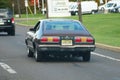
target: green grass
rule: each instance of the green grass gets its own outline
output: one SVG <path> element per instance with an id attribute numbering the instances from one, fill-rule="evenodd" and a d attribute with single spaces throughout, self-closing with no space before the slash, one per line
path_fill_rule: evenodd
<path id="1" fill-rule="evenodd" d="M 83 22 L 87 28 L 92 34 L 95 38 L 96 40 L 96 42 L 105 44 L 115 46 L 119 46 L 120 48 L 120 14 L 99 14 L 95 15 L 87 15 L 83 17 L 84 22 L 83 20 Z"/>
<path id="2" fill-rule="evenodd" d="M 21 18 L 26 18 L 28 15 L 28 18 L 37 18 L 42 19 L 46 17 L 45 15 L 39 14 L 33 15 L 35 14 L 31 14 L 25 15 L 27 14 L 23 14 L 22 13 Z"/>
<path id="3" fill-rule="evenodd" d="M 45 15 L 39 14 L 33 15 L 35 14 L 31 14 L 25 15 L 27 14 L 23 14 L 22 13 L 21 18 L 15 18 L 16 20 L 19 19 L 23 19 L 24 17 L 24 20 L 19 21 L 18 24 L 28 25 L 29 26 L 33 25 L 34 26 L 38 20 L 43 19 L 47 18 L 46 17 Z"/>
<path id="4" fill-rule="evenodd" d="M 82 17 L 83 19 L 83 23 L 91 34 L 95 37 L 97 43 L 108 44 L 106 45 L 116 46 L 120 47 L 120 14 L 115 13 L 113 14 L 103 14 L 87 15 L 83 15 Z M 38 15 L 32 15 L 32 16 L 30 15 L 27 17 L 32 18 L 36 18 L 38 19 L 29 20 L 28 22 L 26 21 L 20 22 L 21 24 L 25 24 L 27 23 L 27 25 L 34 25 L 39 19 L 43 19 L 46 17 L 40 14 L 41 15 L 36 14 Z M 71 16 L 73 17 L 68 17 L 66 18 L 73 19 L 77 19 L 78 21 L 78 16 Z M 25 18 L 26 16 L 27 15 L 23 15 L 21 16 Z"/>

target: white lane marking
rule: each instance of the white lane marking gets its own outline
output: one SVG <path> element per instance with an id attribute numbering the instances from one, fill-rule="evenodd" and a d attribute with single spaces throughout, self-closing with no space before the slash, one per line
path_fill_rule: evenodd
<path id="1" fill-rule="evenodd" d="M 120 59 L 114 58 L 109 56 L 103 55 L 98 53 L 92 52 L 93 55 L 95 55 L 106 58 L 111 60 L 120 62 Z"/>
<path id="2" fill-rule="evenodd" d="M 11 67 L 4 63 L 0 62 L 0 66 L 5 70 L 9 72 L 11 74 L 16 74 L 17 72 L 11 68 Z"/>

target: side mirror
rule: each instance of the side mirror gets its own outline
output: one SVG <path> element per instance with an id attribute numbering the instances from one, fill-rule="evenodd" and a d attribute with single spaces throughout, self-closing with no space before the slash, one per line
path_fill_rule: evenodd
<path id="1" fill-rule="evenodd" d="M 30 28 L 29 31 L 35 31 L 35 29 L 34 28 Z"/>

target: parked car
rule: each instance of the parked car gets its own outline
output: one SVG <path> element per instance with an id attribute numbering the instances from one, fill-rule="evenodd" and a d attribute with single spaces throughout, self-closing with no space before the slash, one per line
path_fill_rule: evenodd
<path id="1" fill-rule="evenodd" d="M 103 11 L 106 10 L 110 11 L 114 9 L 116 7 L 120 6 L 120 1 L 110 1 L 105 4 L 98 7 L 98 9 Z"/>
<path id="2" fill-rule="evenodd" d="M 3 8 L 1 9 L 0 10 L 0 32 L 7 32 L 9 34 L 7 35 L 11 35 L 14 36 L 15 34 L 15 27 L 13 14 L 11 10 L 9 9 Z"/>
<path id="3" fill-rule="evenodd" d="M 114 8 L 109 12 L 120 13 L 120 6 Z"/>
<path id="4" fill-rule="evenodd" d="M 28 57 L 32 57 L 34 56 L 36 61 L 40 61 L 46 57 L 46 56 L 65 57 L 81 57 L 82 55 L 83 61 L 90 61 L 91 50 L 92 51 L 96 50 L 95 49 L 95 39 L 93 37 L 87 30 L 79 21 L 66 19 L 43 19 L 38 21 L 34 28 L 30 28 L 30 29 L 27 33 L 27 35 L 25 41 L 28 51 Z"/>
<path id="5" fill-rule="evenodd" d="M 98 6 L 96 2 L 94 1 L 81 1 L 81 10 L 82 14 L 95 14 L 98 10 Z M 76 2 L 69 2 L 69 11 L 71 14 L 72 15 L 78 15 L 78 7 L 79 9 L 78 4 L 80 3 Z"/>

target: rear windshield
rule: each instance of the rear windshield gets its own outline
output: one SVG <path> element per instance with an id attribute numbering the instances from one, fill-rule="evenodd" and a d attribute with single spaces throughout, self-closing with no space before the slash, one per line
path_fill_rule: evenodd
<path id="1" fill-rule="evenodd" d="M 9 18 L 13 16 L 13 14 L 11 10 L 7 9 L 0 9 L 0 18 Z"/>
<path id="2" fill-rule="evenodd" d="M 6 12 L 8 10 L 6 9 L 0 9 L 0 14 L 2 12 Z"/>
<path id="3" fill-rule="evenodd" d="M 83 30 L 85 29 L 81 26 L 83 25 L 80 25 L 80 23 L 72 21 L 47 21 L 46 23 L 45 21 L 44 27 L 45 25 L 44 30 L 54 30 L 58 31 L 56 30 L 63 31 L 65 30 L 70 31 Z"/>

